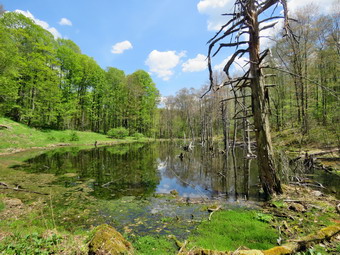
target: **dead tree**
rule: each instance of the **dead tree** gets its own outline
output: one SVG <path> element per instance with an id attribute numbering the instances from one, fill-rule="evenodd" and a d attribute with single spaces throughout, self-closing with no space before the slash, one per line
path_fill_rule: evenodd
<path id="1" fill-rule="evenodd" d="M 250 0 L 236 0 L 233 14 L 223 14 L 231 18 L 209 42 L 208 59 L 208 66 L 210 74 L 210 87 L 208 91 L 215 90 L 214 85 L 211 59 L 224 47 L 236 47 L 236 51 L 229 59 L 224 68 L 227 78 L 223 85 L 226 86 L 231 86 L 238 90 L 249 86 L 251 90 L 251 104 L 257 147 L 257 153 L 259 173 L 260 180 L 265 194 L 269 197 L 275 193 L 282 193 L 281 185 L 275 168 L 268 115 L 269 113 L 269 103 L 268 88 L 273 85 L 266 86 L 263 68 L 267 68 L 263 64 L 264 59 L 269 52 L 269 50 L 260 51 L 260 31 L 274 27 L 280 18 L 284 18 L 284 28 L 287 35 L 289 31 L 286 0 L 268 0 L 264 1 Z M 249 67 L 243 76 L 234 78 L 230 77 L 230 68 L 237 58 L 243 57 L 246 53 L 249 57 Z M 283 8 L 284 12 L 284 16 L 273 16 L 260 20 L 258 17 L 269 9 L 278 7 L 280 4 Z M 217 50 L 213 53 L 217 43 L 219 43 Z M 242 35 L 247 39 L 241 40 Z M 225 39 L 230 41 L 224 42 Z"/>

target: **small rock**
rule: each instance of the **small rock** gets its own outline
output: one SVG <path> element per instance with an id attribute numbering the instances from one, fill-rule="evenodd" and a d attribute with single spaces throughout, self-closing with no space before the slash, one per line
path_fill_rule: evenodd
<path id="1" fill-rule="evenodd" d="M 177 190 L 171 190 L 170 193 L 172 195 L 177 196 L 179 194 Z"/>
<path id="2" fill-rule="evenodd" d="M 317 191 L 313 191 L 312 190 L 311 195 L 318 197 L 322 196 L 323 195 L 322 192 L 315 190 Z"/>
<path id="3" fill-rule="evenodd" d="M 93 237 L 89 243 L 89 255 L 109 254 L 113 255 L 117 255 L 124 254 L 129 255 L 133 254 L 133 249 L 131 243 L 126 240 L 121 234 L 112 227 L 106 224 L 102 224 L 93 230 Z"/>
<path id="4" fill-rule="evenodd" d="M 302 205 L 298 203 L 292 203 L 289 207 L 289 209 L 297 212 L 305 212 L 306 210 L 306 208 Z"/>
<path id="5" fill-rule="evenodd" d="M 12 198 L 8 199 L 5 199 L 4 202 L 7 208 L 20 208 L 24 206 L 22 205 L 24 205 L 20 199 Z"/>

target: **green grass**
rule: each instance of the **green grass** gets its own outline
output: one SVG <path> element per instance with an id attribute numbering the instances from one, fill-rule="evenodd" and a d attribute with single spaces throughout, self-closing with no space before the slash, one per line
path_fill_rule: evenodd
<path id="1" fill-rule="evenodd" d="M 201 248 L 224 251 L 229 250 L 235 250 L 241 246 L 245 246 L 251 249 L 267 249 L 276 245 L 276 239 L 278 235 L 274 229 L 270 227 L 270 225 L 258 219 L 258 212 L 254 211 L 235 210 L 229 211 L 219 211 L 213 214 L 211 220 L 202 222 L 194 233 L 189 238 L 191 248 L 192 247 Z"/>
<path id="2" fill-rule="evenodd" d="M 1 200 L 0 202 L 0 212 L 4 210 L 5 209 L 5 205 Z"/>
<path id="3" fill-rule="evenodd" d="M 126 139 L 122 140 L 115 140 L 110 138 L 105 135 L 97 133 L 91 132 L 85 132 L 70 130 L 59 131 L 55 130 L 40 130 L 26 126 L 26 125 L 15 122 L 6 118 L 0 117 L 0 124 L 8 127 L 0 129 L 0 140 L 2 141 L 0 144 L 0 152 L 9 152 L 14 151 L 17 149 L 26 149 L 34 147 L 46 147 L 51 146 L 62 143 L 65 143 L 76 146 L 81 145 L 94 145 L 95 141 L 99 143 L 104 142 L 104 143 L 117 142 L 131 142 L 137 140 L 144 140 L 131 137 L 127 137 Z"/>
<path id="4" fill-rule="evenodd" d="M 302 135 L 301 130 L 297 128 L 286 129 L 282 131 L 277 132 L 273 131 L 273 141 L 276 146 L 290 148 L 297 148 L 295 149 L 303 148 L 307 149 L 310 148 L 318 148 L 339 146 L 339 138 L 336 133 L 339 133 L 339 127 L 335 127 L 334 130 L 329 128 L 319 126 L 317 127 L 312 127 L 306 135 Z"/>
<path id="5" fill-rule="evenodd" d="M 177 252 L 177 248 L 173 240 L 169 240 L 171 239 L 165 237 L 143 236 L 144 237 L 140 237 L 135 241 L 133 242 L 133 246 L 135 250 L 137 255 L 157 255 L 172 254 L 176 254 Z"/>

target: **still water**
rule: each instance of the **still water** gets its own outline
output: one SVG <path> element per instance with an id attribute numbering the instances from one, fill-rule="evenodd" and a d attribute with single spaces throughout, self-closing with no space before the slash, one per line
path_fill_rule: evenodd
<path id="1" fill-rule="evenodd" d="M 152 143 L 135 143 L 88 149 L 70 148 L 62 148 L 44 153 L 28 160 L 22 165 L 14 167 L 38 175 L 44 173 L 56 175 L 48 186 L 52 189 L 56 188 L 52 198 L 53 209 L 56 223 L 68 230 L 87 229 L 99 224 L 106 223 L 116 227 L 119 231 L 139 235 L 155 234 L 166 235 L 173 234 L 184 239 L 200 220 L 208 218 L 209 214 L 204 204 L 218 203 L 226 209 L 232 209 L 236 207 L 249 208 L 255 208 L 261 199 L 257 165 L 256 159 L 247 159 L 243 148 L 237 148 L 234 152 L 230 151 L 228 155 L 220 154 L 217 144 L 212 151 L 196 145 L 190 153 L 183 150 L 183 143 L 159 142 Z M 293 176 L 304 175 L 303 167 L 294 167 L 286 164 L 282 161 L 279 168 L 281 173 L 285 173 L 286 181 L 290 182 L 294 180 Z M 315 178 L 326 186 L 335 187 L 338 192 L 339 180 L 333 175 L 317 174 L 309 171 L 308 176 Z M 163 194 L 175 194 L 180 194 L 180 198 Z M 45 213 L 49 213 L 48 207 Z M 182 152 L 183 158 L 179 157 Z"/>
<path id="2" fill-rule="evenodd" d="M 223 198 L 228 201 L 245 200 L 259 200 L 259 183 L 256 159 L 245 159 L 245 153 L 241 148 L 224 156 L 216 150 L 209 150 L 197 145 L 192 151 L 184 152 L 182 143 L 158 142 L 156 143 L 135 143 L 80 150 L 76 148 L 66 148 L 48 152 L 27 161 L 23 167 L 28 171 L 36 173 L 52 173 L 59 177 L 57 183 L 67 187 L 71 187 L 84 180 L 91 180 L 92 195 L 101 199 L 113 199 L 125 196 L 150 197 L 157 193 L 177 193 L 181 196 L 189 199 L 194 198 Z M 183 158 L 178 156 L 183 152 Z"/>

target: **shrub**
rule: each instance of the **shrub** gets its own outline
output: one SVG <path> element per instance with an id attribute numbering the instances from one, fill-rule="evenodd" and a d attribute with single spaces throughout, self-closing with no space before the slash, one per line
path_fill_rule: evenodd
<path id="1" fill-rule="evenodd" d="M 72 141 L 79 141 L 79 137 L 75 131 L 74 131 L 72 132 L 71 132 L 69 140 Z"/>
<path id="2" fill-rule="evenodd" d="M 121 127 L 117 128 L 113 128 L 108 131 L 107 134 L 109 137 L 117 139 L 122 139 L 128 136 L 129 135 L 129 131 L 125 128 L 124 127 Z"/>
<path id="3" fill-rule="evenodd" d="M 145 138 L 143 137 L 145 136 L 141 133 L 140 133 L 137 132 L 133 134 L 133 137 L 138 140 L 139 139 Z"/>

